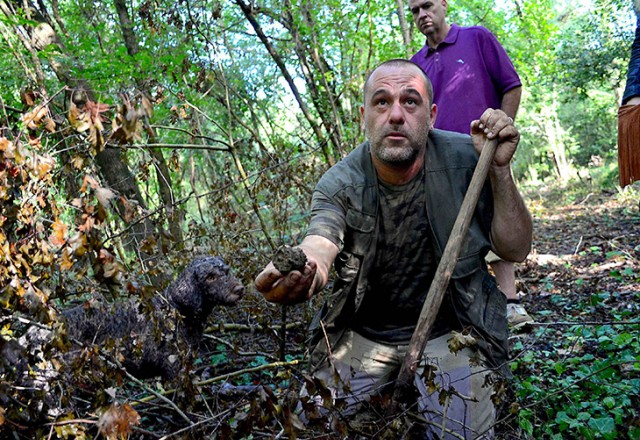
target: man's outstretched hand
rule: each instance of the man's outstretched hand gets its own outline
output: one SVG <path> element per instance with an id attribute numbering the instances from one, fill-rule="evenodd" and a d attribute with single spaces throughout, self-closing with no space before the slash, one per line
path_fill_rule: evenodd
<path id="1" fill-rule="evenodd" d="M 266 267 L 256 278 L 254 282 L 257 290 L 262 293 L 267 301 L 277 303 L 289 305 L 300 303 L 309 299 L 312 295 L 311 287 L 317 270 L 316 262 L 308 261 L 305 266 L 302 272 L 294 270 L 285 275 L 278 271 L 271 261 Z"/>

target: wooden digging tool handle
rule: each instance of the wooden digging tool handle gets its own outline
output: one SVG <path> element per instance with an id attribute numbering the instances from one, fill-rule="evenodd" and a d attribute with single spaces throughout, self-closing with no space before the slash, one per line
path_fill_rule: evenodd
<path id="1" fill-rule="evenodd" d="M 490 140 L 486 139 L 468 189 L 459 212 L 422 308 L 420 316 L 397 380 L 391 404 L 392 410 L 395 413 L 399 403 L 408 395 L 414 382 L 414 377 L 419 361 L 422 356 L 442 301 L 462 245 L 463 240 L 466 235 L 482 189 L 487 177 L 497 146 L 497 139 Z"/>

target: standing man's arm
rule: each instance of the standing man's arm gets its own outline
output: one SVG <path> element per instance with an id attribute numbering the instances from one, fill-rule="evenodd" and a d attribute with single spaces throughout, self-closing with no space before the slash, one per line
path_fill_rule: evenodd
<path id="1" fill-rule="evenodd" d="M 521 99 L 522 87 L 518 86 L 507 91 L 503 96 L 501 106 L 501 110 L 509 117 L 515 120 Z"/>

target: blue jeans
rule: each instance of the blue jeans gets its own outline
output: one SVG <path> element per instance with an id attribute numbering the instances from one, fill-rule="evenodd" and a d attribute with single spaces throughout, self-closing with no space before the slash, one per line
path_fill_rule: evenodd
<path id="1" fill-rule="evenodd" d="M 630 99 L 635 96 L 640 96 L 640 16 L 637 16 L 637 23 L 634 42 L 633 40 L 631 51 L 631 57 L 629 63 L 626 85 L 622 100 L 622 106 Z"/>

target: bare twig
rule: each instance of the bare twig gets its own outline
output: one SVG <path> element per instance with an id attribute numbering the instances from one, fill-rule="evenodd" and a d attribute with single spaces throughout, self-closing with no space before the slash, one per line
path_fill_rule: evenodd
<path id="1" fill-rule="evenodd" d="M 267 369 L 276 368 L 295 366 L 301 362 L 300 360 L 293 360 L 288 362 L 275 362 L 241 370 L 211 378 L 204 381 L 194 382 L 194 386 L 199 386 L 208 385 L 212 383 L 225 380 L 242 375 L 247 373 L 259 371 Z M 175 392 L 175 389 L 170 389 L 160 393 L 153 391 L 154 396 L 149 396 L 139 399 L 131 403 L 133 407 L 138 404 L 149 402 L 160 395 L 169 394 Z"/>
<path id="2" fill-rule="evenodd" d="M 222 375 L 211 378 L 204 381 L 195 382 L 194 385 L 198 386 L 207 385 L 215 382 L 222 381 L 248 373 L 270 369 L 285 367 L 289 367 L 297 365 L 302 361 L 297 359 L 290 361 L 284 362 L 280 361 L 240 370 Z"/>

